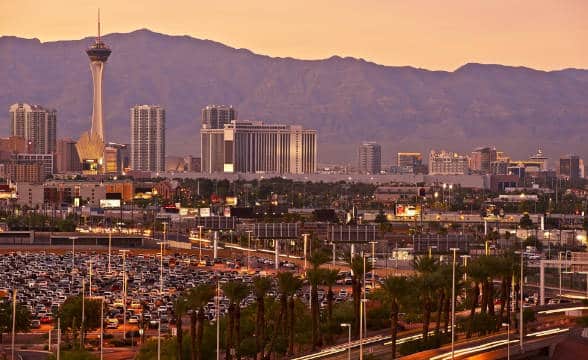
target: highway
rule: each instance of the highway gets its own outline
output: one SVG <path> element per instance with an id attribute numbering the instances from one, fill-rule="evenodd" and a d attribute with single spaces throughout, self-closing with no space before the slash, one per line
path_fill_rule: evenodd
<path id="1" fill-rule="evenodd" d="M 480 353 L 500 348 L 505 346 L 507 342 L 507 338 L 506 331 L 483 338 L 465 339 L 456 342 L 455 348 L 456 354 L 464 355 L 471 354 Z M 385 356 L 390 356 L 390 336 L 380 335 L 364 339 L 364 356 L 370 354 L 378 358 L 382 358 Z M 346 342 L 325 349 L 321 351 L 292 359 L 293 360 L 313 360 L 317 359 L 344 360 L 348 359 L 348 352 L 349 346 Z M 414 354 L 403 358 L 408 359 L 421 359 L 425 357 L 434 360 L 440 360 L 451 359 L 451 351 L 447 356 L 447 349 L 451 345 L 447 345 L 438 349 L 430 350 L 425 353 Z M 528 334 L 524 339 L 527 341 L 549 336 L 561 335 L 569 330 L 568 328 L 552 327 L 554 328 Z M 541 311 L 537 312 L 540 315 L 563 313 L 570 311 L 588 310 L 587 306 L 569 305 L 561 308 Z M 422 338 L 422 334 L 407 334 L 406 333 L 398 335 L 397 345 Z M 355 340 L 350 343 L 352 349 L 351 354 L 352 359 L 359 357 L 359 341 Z M 516 345 L 519 341 L 514 332 L 511 332 L 511 345 Z M 433 330 L 429 335 L 434 335 Z"/>

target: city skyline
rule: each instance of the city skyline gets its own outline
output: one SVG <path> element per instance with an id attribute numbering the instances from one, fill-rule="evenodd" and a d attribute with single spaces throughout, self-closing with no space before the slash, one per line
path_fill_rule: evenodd
<path id="1" fill-rule="evenodd" d="M 468 62 L 495 63 L 549 70 L 568 68 L 588 68 L 588 49 L 580 44 L 588 36 L 588 28 L 584 20 L 588 12 L 588 3 L 581 1 L 560 2 L 551 0 L 512 2 L 496 1 L 482 4 L 459 0 L 448 4 L 429 0 L 418 6 L 399 3 L 372 1 L 358 3 L 348 2 L 343 6 L 332 8 L 326 1 L 283 4 L 255 1 L 245 4 L 232 4 L 176 1 L 174 6 L 162 2 L 146 1 L 140 10 L 132 5 L 106 0 L 99 4 L 107 20 L 103 21 L 105 33 L 128 32 L 143 28 L 174 35 L 187 35 L 197 38 L 214 40 L 239 48 L 247 48 L 257 53 L 278 57 L 292 57 L 304 59 L 323 59 L 335 55 L 361 58 L 381 64 L 402 66 L 406 65 L 435 70 L 453 70 Z M 86 20 L 89 14 L 95 14 L 97 4 L 88 2 L 73 3 L 63 0 L 50 3 L 31 1 L 0 4 L 0 13 L 7 14 L 0 22 L 0 35 L 28 37 L 49 41 L 84 38 L 94 34 L 94 25 Z M 210 26 L 220 18 L 227 19 L 222 27 Z M 32 13 L 44 14 L 30 21 Z M 67 6 L 68 12 L 58 11 L 63 6 Z M 37 9 L 33 13 L 25 9 Z M 290 21 L 282 21 L 286 15 Z"/>

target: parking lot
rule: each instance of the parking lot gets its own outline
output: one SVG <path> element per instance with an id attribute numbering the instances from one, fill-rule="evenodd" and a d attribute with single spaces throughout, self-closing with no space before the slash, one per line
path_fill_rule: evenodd
<path id="1" fill-rule="evenodd" d="M 170 331 L 176 320 L 174 314 L 174 301 L 182 291 L 201 284 L 222 284 L 235 280 L 250 284 L 256 275 L 274 275 L 275 271 L 274 261 L 261 255 L 249 257 L 249 270 L 247 270 L 247 258 L 241 255 L 213 260 L 206 254 L 200 260 L 198 255 L 189 252 L 177 253 L 166 251 L 163 258 L 163 291 L 160 293 L 160 254 L 151 250 L 134 250 L 126 254 L 124 264 L 127 279 L 126 316 L 124 316 L 123 265 L 123 256 L 118 250 L 111 253 L 110 260 L 107 252 L 91 250 L 76 251 L 73 259 L 71 251 L 62 249 L 58 252 L 6 252 L 0 255 L 0 297 L 9 300 L 13 289 L 17 289 L 17 301 L 27 307 L 32 314 L 32 331 L 48 331 L 54 323 L 54 316 L 68 297 L 82 294 L 82 280 L 85 284 L 84 296 L 104 297 L 105 307 L 105 327 L 109 333 L 118 334 L 143 327 L 147 333 L 160 325 L 163 333 Z M 350 273 L 341 271 L 335 294 L 335 301 L 340 302 L 350 298 Z M 221 315 L 226 314 L 230 301 L 221 293 L 218 304 Z M 212 300 L 205 308 L 207 319 L 214 321 L 217 311 Z M 298 271 L 297 264 L 285 261 L 280 264 L 280 271 Z M 309 301 L 309 289 L 305 285 L 297 295 L 304 303 Z M 326 305 L 326 289 L 319 289 L 319 300 L 322 306 Z M 240 305 L 245 308 L 256 300 L 251 293 Z M 275 286 L 267 295 L 275 298 L 278 294 L 277 285 L 273 276 Z M 126 329 L 122 326 L 126 320 Z"/>

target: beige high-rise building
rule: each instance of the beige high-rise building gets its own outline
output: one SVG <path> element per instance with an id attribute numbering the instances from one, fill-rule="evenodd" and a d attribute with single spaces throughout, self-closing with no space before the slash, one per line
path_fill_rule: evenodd
<path id="1" fill-rule="evenodd" d="M 317 134 L 315 130 L 304 129 L 297 125 L 266 124 L 260 121 L 233 120 L 230 124 L 225 124 L 223 129 L 201 129 L 202 172 L 253 173 L 281 173 L 304 174 L 316 172 L 317 140 Z"/>
<path id="2" fill-rule="evenodd" d="M 157 105 L 136 105 L 130 110 L 131 140 L 131 170 L 138 170 L 156 172 L 165 172 L 165 154 L 166 150 L 165 133 L 165 110 L 161 107 Z"/>
<path id="3" fill-rule="evenodd" d="M 429 175 L 462 175 L 468 173 L 468 157 L 454 152 L 449 152 L 444 150 L 440 151 L 431 150 L 429 156 Z"/>
<path id="4" fill-rule="evenodd" d="M 10 106 L 9 110 L 10 116 L 10 132 L 12 137 L 19 137 L 24 139 L 28 145 L 28 152 L 34 153 L 45 154 L 55 153 L 56 149 L 56 110 L 52 109 L 47 109 L 39 105 L 32 105 L 25 103 L 17 103 Z"/>

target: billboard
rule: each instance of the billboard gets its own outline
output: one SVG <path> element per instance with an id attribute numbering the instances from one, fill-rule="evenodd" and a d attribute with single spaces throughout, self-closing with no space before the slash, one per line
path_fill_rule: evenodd
<path id="1" fill-rule="evenodd" d="M 201 217 L 210 217 L 211 215 L 210 208 L 200 208 L 199 215 Z"/>
<path id="2" fill-rule="evenodd" d="M 104 209 L 107 208 L 120 208 L 121 204 L 121 200 L 119 199 L 101 199 L 100 202 L 100 207 Z"/>
<path id="3" fill-rule="evenodd" d="M 398 217 L 412 217 L 420 215 L 420 206 L 416 205 L 396 204 L 395 211 L 395 215 Z"/>

